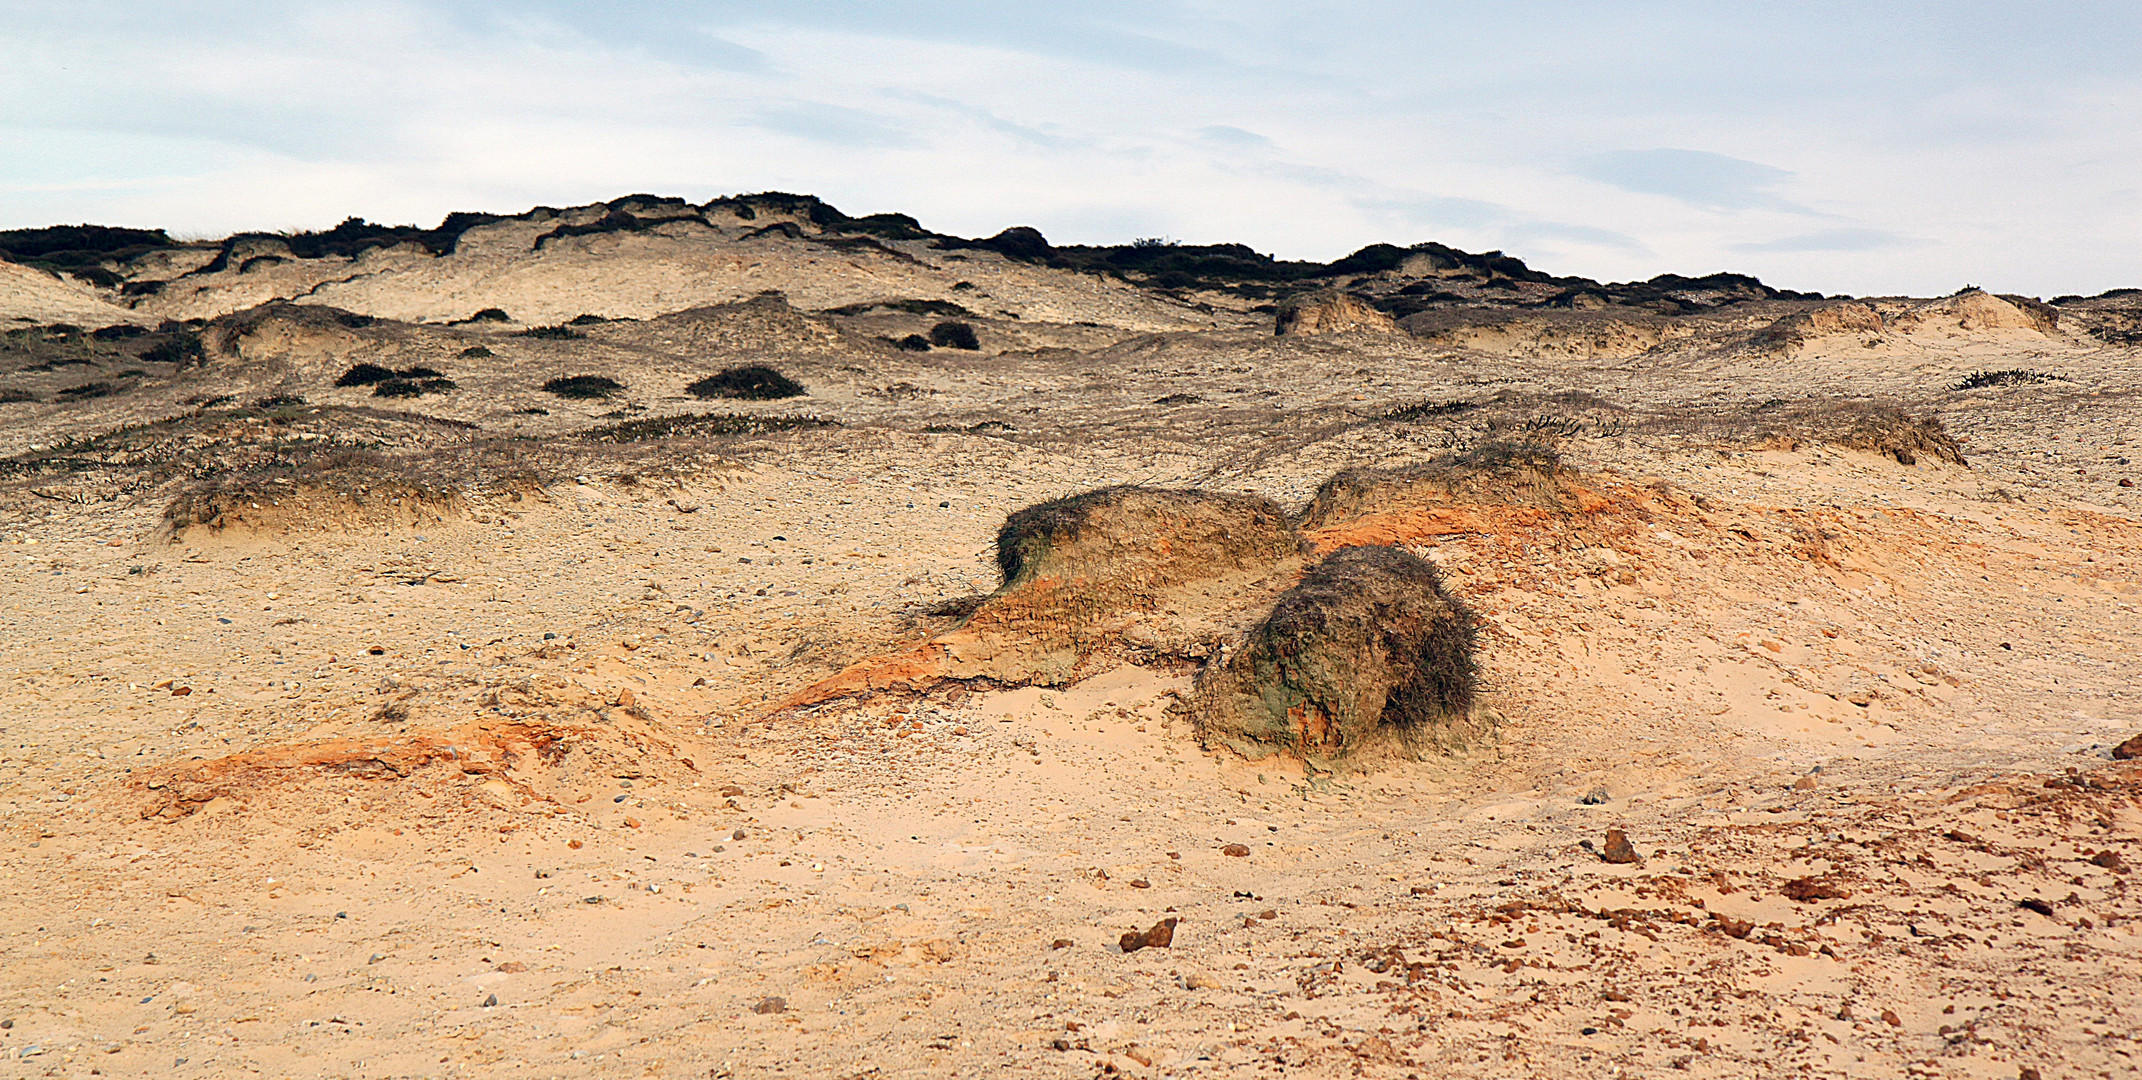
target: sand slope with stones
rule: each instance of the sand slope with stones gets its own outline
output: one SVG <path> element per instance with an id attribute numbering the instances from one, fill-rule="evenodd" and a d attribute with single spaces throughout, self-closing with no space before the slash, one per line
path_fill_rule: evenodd
<path id="1" fill-rule="evenodd" d="M 2141 728 L 2125 659 L 2142 647 L 2131 470 L 2133 352 L 2069 326 L 2024 325 L 1973 299 L 1944 337 L 1878 303 L 1883 334 L 1765 361 L 1673 349 L 1594 358 L 1465 347 L 1384 331 L 1283 339 L 1260 327 L 1162 335 L 1073 310 L 1057 343 L 902 353 L 859 318 L 768 301 L 594 325 L 570 340 L 272 311 L 207 328 L 208 360 L 105 397 L 5 406 L 0 635 L 0 860 L 19 887 L 0 892 L 0 1052 L 24 1074 L 389 1076 L 1528 1075 L 2122 1076 L 2134 1071 L 2142 773 L 2110 751 Z M 1210 653 L 1089 648 L 1085 666 L 1009 669 L 808 697 L 842 673 L 958 638 L 1020 646 L 1020 619 L 974 620 L 1000 586 L 996 533 L 1022 507 L 1124 483 L 1269 498 L 1304 540 L 1286 575 L 1353 544 L 1398 545 L 1428 561 L 1476 624 L 1483 734 L 1458 746 L 1358 763 L 1207 748 L 1188 708 Z M 496 355 L 460 363 L 457 392 L 386 403 L 331 382 L 349 363 L 454 359 L 482 332 Z M 1290 583 L 1242 573 L 1209 608 L 1153 604 L 1138 624 L 1222 635 Z M 757 357 L 810 389 L 781 401 L 679 401 L 686 378 Z M 630 387 L 624 399 L 575 404 L 543 393 L 538 376 L 601 370 Z M 1468 454 L 1515 439 L 1554 453 L 1559 471 L 1536 483 Z M 829 424 L 587 433 L 710 411 Z M 1968 372 L 2011 367 L 2054 377 L 1953 390 Z M 1850 377 L 1861 398 L 1810 396 L 1810 369 Z M 1122 935 L 1171 920 L 1170 944 L 1122 952 Z M 1639 861 L 1603 860 L 1607 829 L 1626 834 Z"/>

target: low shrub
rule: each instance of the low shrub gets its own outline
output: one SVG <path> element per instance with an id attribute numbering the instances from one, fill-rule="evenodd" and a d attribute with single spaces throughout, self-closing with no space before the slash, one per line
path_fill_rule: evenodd
<path id="1" fill-rule="evenodd" d="M 921 352 L 928 352 L 931 347 L 929 340 L 920 334 L 909 334 L 902 338 L 896 339 L 888 339 L 894 347 L 904 351 Z"/>
<path id="2" fill-rule="evenodd" d="M 496 355 L 485 346 L 478 345 L 462 349 L 458 355 L 463 358 L 486 358 Z"/>
<path id="3" fill-rule="evenodd" d="M 138 359 L 146 362 L 171 364 L 182 370 L 188 367 L 205 365 L 207 360 L 205 351 L 197 335 L 189 331 L 178 331 L 168 335 L 139 354 Z"/>
<path id="4" fill-rule="evenodd" d="M 2023 369 L 2005 369 L 2001 370 L 1972 372 L 1953 386 L 1952 390 L 1963 391 L 2013 385 L 2039 384 L 2054 381 L 2068 381 L 2062 377 Z"/>
<path id="5" fill-rule="evenodd" d="M 494 307 L 479 310 L 463 321 L 467 323 L 486 322 L 511 322 L 510 316 L 502 309 Z"/>
<path id="6" fill-rule="evenodd" d="M 517 336 L 548 340 L 559 340 L 578 339 L 584 337 L 582 333 L 568 326 L 562 325 L 539 326 L 520 331 Z"/>
<path id="7" fill-rule="evenodd" d="M 393 379 L 397 376 L 393 370 L 380 365 L 367 362 L 354 365 L 338 378 L 334 384 L 337 388 L 347 388 L 379 384 Z"/>
<path id="8" fill-rule="evenodd" d="M 936 324 L 929 333 L 929 341 L 931 345 L 968 350 L 979 350 L 980 344 L 976 333 L 971 324 L 954 320 L 949 320 Z"/>
<path id="9" fill-rule="evenodd" d="M 59 399 L 69 401 L 80 401 L 103 397 L 114 393 L 116 388 L 106 382 L 91 382 L 59 390 L 55 396 Z"/>
<path id="10" fill-rule="evenodd" d="M 40 400 L 34 392 L 18 387 L 0 388 L 0 404 L 21 403 L 34 403 Z"/>
<path id="11" fill-rule="evenodd" d="M 294 395 L 272 395 L 258 399 L 252 403 L 251 407 L 256 410 L 268 411 L 305 405 L 306 401 L 302 396 Z"/>
<path id="12" fill-rule="evenodd" d="M 626 387 L 612 378 L 596 375 L 573 375 L 554 378 L 544 383 L 542 389 L 556 396 L 571 399 L 600 399 L 609 397 L 623 391 Z"/>
<path id="13" fill-rule="evenodd" d="M 805 387 L 770 367 L 762 365 L 750 365 L 725 370 L 690 384 L 686 391 L 701 399 L 726 398 L 748 400 L 772 400 L 806 395 Z"/>
<path id="14" fill-rule="evenodd" d="M 417 379 L 405 377 L 397 377 L 377 383 L 373 392 L 374 397 L 391 398 L 411 398 L 433 393 L 448 393 L 459 388 L 451 378 L 437 377 Z"/>
<path id="15" fill-rule="evenodd" d="M 602 443 L 642 442 L 675 437 L 699 437 L 751 435 L 790 430 L 805 430 L 840 426 L 837 422 L 809 416 L 755 416 L 731 414 L 687 414 L 634 420 L 579 432 L 579 438 Z"/>

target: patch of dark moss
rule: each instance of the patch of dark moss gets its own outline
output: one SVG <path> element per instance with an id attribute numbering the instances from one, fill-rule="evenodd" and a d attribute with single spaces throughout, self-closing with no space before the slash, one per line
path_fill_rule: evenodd
<path id="1" fill-rule="evenodd" d="M 631 443 L 683 437 L 713 437 L 766 434 L 783 431 L 820 429 L 840 426 L 837 422 L 809 416 L 755 416 L 731 414 L 686 414 L 633 420 L 578 432 L 578 438 L 601 443 Z"/>
<path id="2" fill-rule="evenodd" d="M 688 393 L 702 399 L 726 398 L 748 400 L 774 400 L 806 395 L 805 387 L 774 369 L 764 365 L 749 365 L 725 370 L 692 383 L 686 388 Z"/>

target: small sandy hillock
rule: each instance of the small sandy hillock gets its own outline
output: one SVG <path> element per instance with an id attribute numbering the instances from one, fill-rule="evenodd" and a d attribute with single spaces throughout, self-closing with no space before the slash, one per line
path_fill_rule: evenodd
<path id="1" fill-rule="evenodd" d="M 1298 299 L 1282 307 L 1277 316 L 1276 333 L 1280 336 L 1302 336 L 1325 335 L 1359 331 L 1396 334 L 1402 331 L 1390 316 L 1355 297 L 1344 293 L 1324 293 Z"/>
<path id="2" fill-rule="evenodd" d="M 1126 486 L 1106 488 L 1027 507 L 1011 515 L 998 532 L 997 560 L 1004 583 L 959 626 L 903 654 L 865 661 L 800 693 L 785 704 L 796 707 L 882 690 L 920 691 L 948 679 L 985 680 L 1004 685 L 1066 685 L 1111 660 L 1168 660 L 1207 656 L 1255 620 L 1274 595 L 1291 584 L 1302 563 L 1300 537 L 1282 509 L 1268 499 L 1246 495 Z"/>
<path id="3" fill-rule="evenodd" d="M 1398 735 L 1415 748 L 1458 749 L 1476 734 L 1474 640 L 1470 613 L 1446 592 L 1434 567 L 1400 547 L 1346 548 L 1311 568 L 1299 585 L 1286 593 L 1225 663 L 1209 667 L 1197 686 L 1191 709 L 1203 739 L 1254 756 L 1289 750 L 1313 759 L 1333 759 L 1358 751 L 1387 736 Z"/>
<path id="4" fill-rule="evenodd" d="M 2027 298 L 1997 296 L 1978 290 L 1969 290 L 1958 294 L 1921 304 L 1889 320 L 1892 327 L 1903 333 L 1979 333 L 1991 331 L 2024 331 L 2046 335 L 2057 329 L 2058 311 L 2050 306 Z"/>

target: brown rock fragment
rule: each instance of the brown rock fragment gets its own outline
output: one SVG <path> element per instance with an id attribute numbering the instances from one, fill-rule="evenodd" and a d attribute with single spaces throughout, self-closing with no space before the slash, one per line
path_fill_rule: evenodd
<path id="1" fill-rule="evenodd" d="M 1142 948 L 1151 947 L 1163 948 L 1171 947 L 1174 930 L 1180 919 L 1173 917 L 1164 919 L 1142 932 L 1136 930 L 1125 932 L 1119 940 L 1119 946 L 1124 953 L 1134 952 Z"/>
<path id="2" fill-rule="evenodd" d="M 1633 864 L 1641 861 L 1641 857 L 1635 850 L 1622 830 L 1610 829 L 1606 834 L 1604 847 L 1599 854 L 1603 862 L 1618 864 Z"/>
<path id="3" fill-rule="evenodd" d="M 1893 1010 L 1885 1009 L 1879 1014 L 1882 1021 L 1892 1027 L 1901 1027 L 1902 1023 L 1901 1018 Z"/>
<path id="4" fill-rule="evenodd" d="M 1220 849 L 1223 855 L 1234 857 L 1245 857 L 1250 854 L 1250 850 L 1246 845 L 1239 843 L 1231 843 Z"/>
<path id="5" fill-rule="evenodd" d="M 755 1014 L 766 1015 L 784 1013 L 787 1009 L 787 1003 L 784 998 L 777 996 L 767 996 L 750 1007 Z"/>
<path id="6" fill-rule="evenodd" d="M 1798 902 L 1810 902 L 1818 900 L 1848 898 L 1850 893 L 1833 883 L 1812 877 L 1802 877 L 1788 882 L 1780 889 L 1783 896 Z"/>
<path id="7" fill-rule="evenodd" d="M 1755 929 L 1752 922 L 1731 917 L 1714 911 L 1710 917 L 1716 923 L 1719 930 L 1729 936 L 1739 939 L 1745 939 Z"/>
<path id="8" fill-rule="evenodd" d="M 2124 760 L 2142 758 L 2142 734 L 2137 734 L 2116 745 L 2111 752 L 2113 758 Z"/>

